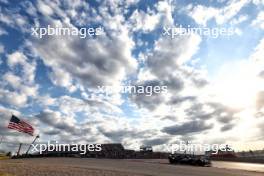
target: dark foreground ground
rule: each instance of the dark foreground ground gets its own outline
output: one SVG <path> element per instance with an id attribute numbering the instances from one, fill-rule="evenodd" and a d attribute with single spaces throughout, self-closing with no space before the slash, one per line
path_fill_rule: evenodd
<path id="1" fill-rule="evenodd" d="M 0 176 L 13 176 L 11 175 L 20 176 L 264 176 L 263 172 L 253 172 L 241 170 L 225 169 L 216 168 L 212 167 L 200 167 L 177 165 L 171 165 L 167 163 L 167 160 L 123 160 L 101 159 L 93 159 L 71 158 L 36 158 L 34 159 L 0 160 Z"/>

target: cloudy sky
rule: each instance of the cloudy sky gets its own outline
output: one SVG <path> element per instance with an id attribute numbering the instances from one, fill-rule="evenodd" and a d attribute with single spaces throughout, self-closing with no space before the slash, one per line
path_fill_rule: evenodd
<path id="1" fill-rule="evenodd" d="M 20 142 L 29 143 L 35 138 L 6 128 L 12 113 L 32 124 L 36 129 L 36 133 L 41 135 L 40 141 L 54 140 L 68 142 L 102 143 L 121 142 L 126 148 L 137 149 L 139 145 L 152 145 L 158 150 L 164 149 L 163 144 L 175 143 L 180 140 L 199 141 L 203 143 L 229 144 L 237 150 L 260 149 L 264 148 L 264 23 L 264 0 L 214 0 L 200 1 L 167 0 L 163 1 L 147 0 L 132 0 L 120 1 L 116 0 L 92 1 L 49 0 L 15 1 L 0 0 L 0 134 L 5 137 L 3 147 Z M 49 25 L 75 28 L 103 26 L 104 31 L 102 36 L 82 38 L 76 36 L 45 36 L 41 39 L 31 35 L 31 27 L 45 27 Z M 183 26 L 217 28 L 232 28 L 236 31 L 233 35 L 214 37 L 194 34 L 172 37 L 163 35 L 163 27 L 173 27 L 178 24 Z M 96 91 L 97 86 L 119 86 L 129 84 L 136 85 L 155 85 L 168 87 L 168 93 L 150 95 L 113 92 L 107 96 Z"/>

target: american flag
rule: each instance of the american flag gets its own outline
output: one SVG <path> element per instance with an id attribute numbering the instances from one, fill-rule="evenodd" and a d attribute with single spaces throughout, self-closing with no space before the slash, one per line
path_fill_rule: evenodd
<path id="1" fill-rule="evenodd" d="M 15 117 L 17 116 L 12 115 L 12 116 L 9 123 L 8 128 L 11 129 L 17 130 L 17 131 L 29 134 L 29 135 L 33 136 L 34 132 L 34 128 L 30 125 L 24 121 L 19 119 L 20 118 Z"/>

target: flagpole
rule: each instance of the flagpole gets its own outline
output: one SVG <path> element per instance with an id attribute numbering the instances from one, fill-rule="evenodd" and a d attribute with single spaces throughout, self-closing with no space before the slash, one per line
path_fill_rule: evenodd
<path id="1" fill-rule="evenodd" d="M 20 143 L 19 146 L 17 153 L 17 157 L 19 157 L 22 145 L 22 143 Z"/>
<path id="2" fill-rule="evenodd" d="M 26 157 L 27 156 L 31 148 L 31 147 L 40 136 L 38 135 L 37 135 L 29 147 L 26 153 Z"/>

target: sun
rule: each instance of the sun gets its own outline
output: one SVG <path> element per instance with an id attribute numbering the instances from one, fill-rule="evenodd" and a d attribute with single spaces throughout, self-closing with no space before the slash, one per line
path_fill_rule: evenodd
<path id="1" fill-rule="evenodd" d="M 228 106 L 235 108 L 248 108 L 254 106 L 255 102 L 256 102 L 257 86 L 256 87 L 257 83 L 255 80 L 249 79 L 251 80 L 247 80 L 240 78 L 232 78 L 232 77 L 221 83 L 221 84 L 218 91 L 216 96 L 219 101 Z"/>
<path id="2" fill-rule="evenodd" d="M 255 107 L 256 102 L 257 94 L 263 87 L 262 82 L 258 76 L 255 68 L 253 64 L 242 62 L 231 68 L 222 70 L 223 71 L 214 81 L 212 89 L 216 99 L 223 104 L 233 108 L 250 108 Z"/>

